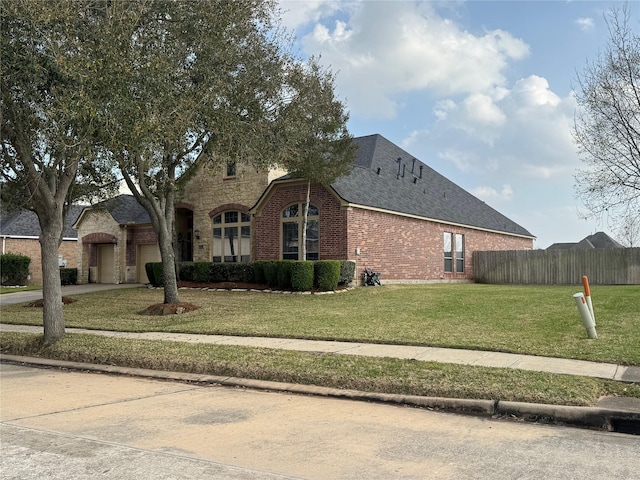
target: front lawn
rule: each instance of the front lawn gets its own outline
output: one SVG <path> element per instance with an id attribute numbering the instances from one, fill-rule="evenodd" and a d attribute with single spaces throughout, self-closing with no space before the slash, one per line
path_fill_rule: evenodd
<path id="1" fill-rule="evenodd" d="M 592 295 L 597 324 L 598 340 L 588 340 L 572 296 L 581 289 L 576 286 L 504 286 L 469 284 L 437 284 L 432 285 L 392 285 L 362 288 L 331 295 L 303 295 L 248 292 L 219 292 L 192 290 L 180 290 L 180 300 L 201 306 L 199 310 L 187 314 L 159 317 L 138 315 L 148 306 L 162 301 L 162 290 L 137 289 L 113 290 L 75 296 L 78 302 L 64 306 L 66 327 L 130 331 L 156 331 L 282 337 L 421 345 L 489 350 L 640 365 L 640 286 L 593 286 Z M 41 310 L 17 305 L 2 307 L 2 323 L 42 325 Z"/>

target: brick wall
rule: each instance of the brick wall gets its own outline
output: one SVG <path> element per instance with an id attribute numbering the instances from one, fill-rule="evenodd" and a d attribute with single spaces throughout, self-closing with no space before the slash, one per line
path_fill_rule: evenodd
<path id="1" fill-rule="evenodd" d="M 4 241 L 4 251 L 7 253 L 21 254 L 29 257 L 31 261 L 29 269 L 30 273 L 30 278 L 27 282 L 28 285 L 42 285 L 42 270 L 40 244 L 38 239 L 29 239 L 7 238 L 2 241 Z M 78 242 L 75 240 L 63 240 L 58 252 L 67 263 L 67 268 L 76 268 L 77 264 L 77 246 Z"/>
<path id="2" fill-rule="evenodd" d="M 311 188 L 310 201 L 319 209 L 320 259 L 354 260 L 357 264 L 357 278 L 361 278 L 363 269 L 368 267 L 380 272 L 384 281 L 432 281 L 469 280 L 473 278 L 472 251 L 478 250 L 529 249 L 533 248 L 533 240 L 529 239 L 443 224 L 371 210 L 352 207 L 342 207 L 337 198 L 325 187 L 315 186 Z M 276 186 L 254 217 L 254 256 L 256 260 L 281 259 L 281 215 L 283 210 L 293 203 L 304 202 L 306 195 L 306 183 Z M 464 272 L 444 273 L 443 232 L 465 235 Z"/>
<path id="3" fill-rule="evenodd" d="M 375 211 L 353 208 L 348 211 L 348 258 L 358 263 L 358 276 L 366 266 L 380 272 L 383 280 L 407 280 L 411 281 L 436 280 L 469 280 L 473 278 L 472 252 L 475 250 L 532 249 L 534 240 L 450 225 Z M 444 273 L 443 235 L 444 232 L 465 235 L 465 273 Z"/>
<path id="4" fill-rule="evenodd" d="M 281 219 L 282 211 L 291 204 L 304 202 L 306 198 L 307 184 L 298 184 L 284 185 L 274 188 L 262 208 L 254 217 L 254 240 L 253 251 L 256 260 L 272 260 L 281 258 Z M 313 186 L 310 193 L 310 203 L 318 207 L 319 219 L 319 229 L 320 259 L 347 259 L 346 214 L 333 194 L 325 188 L 320 186 Z"/>

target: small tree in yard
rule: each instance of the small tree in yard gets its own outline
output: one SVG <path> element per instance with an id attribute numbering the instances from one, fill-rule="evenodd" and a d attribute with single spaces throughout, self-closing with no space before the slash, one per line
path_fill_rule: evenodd
<path id="1" fill-rule="evenodd" d="M 289 72 L 287 86 L 289 97 L 281 112 L 282 130 L 286 132 L 286 137 L 289 141 L 282 149 L 282 166 L 295 175 L 307 180 L 306 197 L 303 212 L 302 239 L 302 260 L 307 260 L 307 222 L 309 209 L 311 184 L 327 186 L 340 177 L 350 172 L 355 154 L 355 146 L 346 126 L 348 119 L 344 104 L 334 97 L 334 76 L 323 70 L 316 59 L 311 59 L 309 65 L 297 65 Z"/>
<path id="2" fill-rule="evenodd" d="M 29 209 L 37 214 L 41 231 L 40 238 L 43 279 L 43 306 L 44 344 L 52 344 L 64 335 L 64 330 L 58 257 L 67 209 L 77 199 L 97 191 L 110 176 L 108 165 L 95 156 L 95 100 L 99 94 L 87 80 L 96 72 L 85 40 L 95 32 L 93 2 L 65 1 L 36 2 L 25 0 L 0 0 L 1 122 L 1 137 L 0 156 L 2 167 L 0 176 L 3 206 Z"/>
<path id="3" fill-rule="evenodd" d="M 127 3 L 108 3 L 110 23 L 102 38 L 93 45 L 103 62 L 96 78 L 107 93 L 101 109 L 104 150 L 117 164 L 127 185 L 149 214 L 158 239 L 163 266 L 165 304 L 179 303 L 174 248 L 174 208 L 177 179 L 193 174 L 195 161 L 223 165 L 233 161 L 264 168 L 275 165 L 287 165 L 291 154 L 299 154 L 304 140 L 306 147 L 312 148 L 311 137 L 322 143 L 324 138 L 313 122 L 291 125 L 302 120 L 304 111 L 311 117 L 317 112 L 324 115 L 324 102 L 333 98 L 327 95 L 307 106 L 292 101 L 290 84 L 295 80 L 296 91 L 302 91 L 306 83 L 332 86 L 329 75 L 312 67 L 311 74 L 294 76 L 304 68 L 290 53 L 290 42 L 278 31 L 276 3 L 270 0 L 231 2 L 227 0 L 198 0 L 178 2 L 132 0 Z M 346 117 L 341 110 L 338 118 L 344 122 Z"/>
<path id="4" fill-rule="evenodd" d="M 637 223 L 640 219 L 640 36 L 630 27 L 630 13 L 626 6 L 621 10 L 613 9 L 608 18 L 610 40 L 603 53 L 593 62 L 588 64 L 578 79 L 577 101 L 580 109 L 576 117 L 574 136 L 581 157 L 587 167 L 576 176 L 576 190 L 592 215 L 606 215 L 617 224 L 616 229 L 621 237 L 625 235 L 625 226 Z"/>

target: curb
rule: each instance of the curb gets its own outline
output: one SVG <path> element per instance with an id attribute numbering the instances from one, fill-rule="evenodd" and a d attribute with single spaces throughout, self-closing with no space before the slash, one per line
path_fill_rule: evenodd
<path id="1" fill-rule="evenodd" d="M 524 421 L 547 424 L 557 424 L 623 433 L 640 434 L 640 411 L 629 411 L 603 408 L 541 404 L 497 400 L 463 399 L 380 393 L 340 389 L 327 387 L 203 374 L 197 374 L 65 361 L 32 357 L 0 354 L 0 363 L 17 364 L 33 366 L 105 373 L 205 385 L 215 385 L 245 388 L 268 391 L 327 397 L 352 400 L 395 404 L 425 408 L 439 411 L 496 418 L 517 419 Z"/>

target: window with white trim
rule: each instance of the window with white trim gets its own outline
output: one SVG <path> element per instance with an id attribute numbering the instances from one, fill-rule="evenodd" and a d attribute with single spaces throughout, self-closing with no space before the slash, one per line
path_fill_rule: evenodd
<path id="1" fill-rule="evenodd" d="M 463 234 L 455 234 L 448 232 L 443 232 L 444 273 L 463 273 L 465 268 L 465 262 L 464 258 L 465 254 L 465 239 Z"/>
<path id="2" fill-rule="evenodd" d="M 251 261 L 251 236 L 250 215 L 237 211 L 227 211 L 218 215 L 213 218 L 213 255 L 212 261 L 215 263 L 245 263 Z"/>
<path id="3" fill-rule="evenodd" d="M 291 205 L 283 210 L 281 218 L 282 230 L 282 258 L 285 260 L 302 260 L 302 250 L 300 247 L 302 244 L 302 232 L 304 203 L 300 203 Z M 306 260 L 319 260 L 319 218 L 318 209 L 310 203 L 307 218 L 306 241 Z"/>

